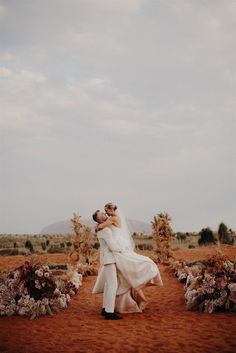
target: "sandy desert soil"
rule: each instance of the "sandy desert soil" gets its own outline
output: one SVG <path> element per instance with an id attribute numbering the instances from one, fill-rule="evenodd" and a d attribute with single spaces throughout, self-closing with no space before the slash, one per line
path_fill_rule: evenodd
<path id="1" fill-rule="evenodd" d="M 91 290 L 95 282 L 96 277 L 88 277 L 84 279 L 83 284 L 78 293 L 72 300 L 69 307 L 52 317 L 44 316 L 32 321 L 25 317 L 4 317 L 0 319 L 0 352 L 17 353 L 55 353 L 120 352 L 129 352 L 148 353 L 155 352 L 172 353 L 176 352 L 211 353 L 231 353 L 236 352 L 236 313 L 220 313 L 210 314 L 186 311 L 183 295 L 183 286 L 164 266 L 159 265 L 165 287 L 149 287 L 144 291 L 149 303 L 144 313 L 130 314 L 123 315 L 123 320 L 117 321 L 105 321 L 100 315 L 102 296 L 98 295 L 92 295 Z M 179 249 L 174 252 L 176 258 L 190 260 L 205 258 L 215 253 L 216 246 L 184 250 Z M 14 256 L 12 257 L 0 257 L 0 268 L 10 268 L 18 266 L 26 259 L 22 256 Z M 40 261 L 54 263 L 65 263 L 67 257 L 63 254 L 38 255 Z M 222 251 L 232 259 L 236 259 L 236 247 L 223 246 Z M 147 251 L 139 252 L 152 257 L 153 253 Z"/>

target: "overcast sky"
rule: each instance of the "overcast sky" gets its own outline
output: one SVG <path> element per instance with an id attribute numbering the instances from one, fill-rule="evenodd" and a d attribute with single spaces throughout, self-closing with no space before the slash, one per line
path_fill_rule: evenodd
<path id="1" fill-rule="evenodd" d="M 155 214 L 165 210 L 172 216 L 174 231 L 198 231 L 207 226 L 216 229 L 222 220 L 231 228 L 236 228 L 235 148 L 236 72 L 236 1 L 226 0 L 171 0 L 0 0 L 0 117 L 1 125 L 0 148 L 0 233 L 37 233 L 45 226 L 54 222 L 71 218 L 73 211 L 86 217 L 109 201 L 118 203 L 129 218 L 150 222 Z"/>

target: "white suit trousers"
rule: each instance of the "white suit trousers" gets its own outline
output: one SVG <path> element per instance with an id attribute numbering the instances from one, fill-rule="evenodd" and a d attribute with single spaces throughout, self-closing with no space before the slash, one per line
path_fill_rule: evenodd
<path id="1" fill-rule="evenodd" d="M 105 285 L 104 287 L 103 302 L 103 309 L 104 307 L 106 312 L 113 313 L 115 308 L 115 304 L 117 288 L 118 287 L 117 276 L 116 265 L 117 264 L 114 263 L 110 264 L 104 265 Z"/>

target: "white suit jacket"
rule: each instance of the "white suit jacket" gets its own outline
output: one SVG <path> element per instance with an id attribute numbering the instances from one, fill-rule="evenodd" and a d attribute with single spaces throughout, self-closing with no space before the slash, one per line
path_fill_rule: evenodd
<path id="1" fill-rule="evenodd" d="M 114 252 L 112 251 L 118 252 L 122 250 L 120 246 L 115 242 L 113 238 L 112 231 L 108 226 L 97 233 L 97 235 L 100 245 L 100 266 L 108 264 L 116 263 L 115 257 L 114 256 L 112 252 Z"/>

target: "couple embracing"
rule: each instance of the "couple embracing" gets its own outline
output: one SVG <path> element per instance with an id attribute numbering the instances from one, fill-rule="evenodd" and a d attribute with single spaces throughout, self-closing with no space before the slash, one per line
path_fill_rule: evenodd
<path id="1" fill-rule="evenodd" d="M 93 214 L 94 221 L 98 223 L 95 229 L 100 245 L 100 267 L 97 279 L 92 292 L 93 294 L 103 293 L 103 305 L 101 314 L 107 320 L 116 320 L 123 319 L 116 313 L 127 313 L 142 312 L 145 307 L 147 302 L 143 293 L 142 288 L 148 285 L 163 285 L 159 270 L 156 264 L 148 257 L 134 253 L 134 242 L 130 234 L 125 218 L 120 209 L 112 203 L 109 203 L 104 206 L 105 213 L 98 210 Z"/>

